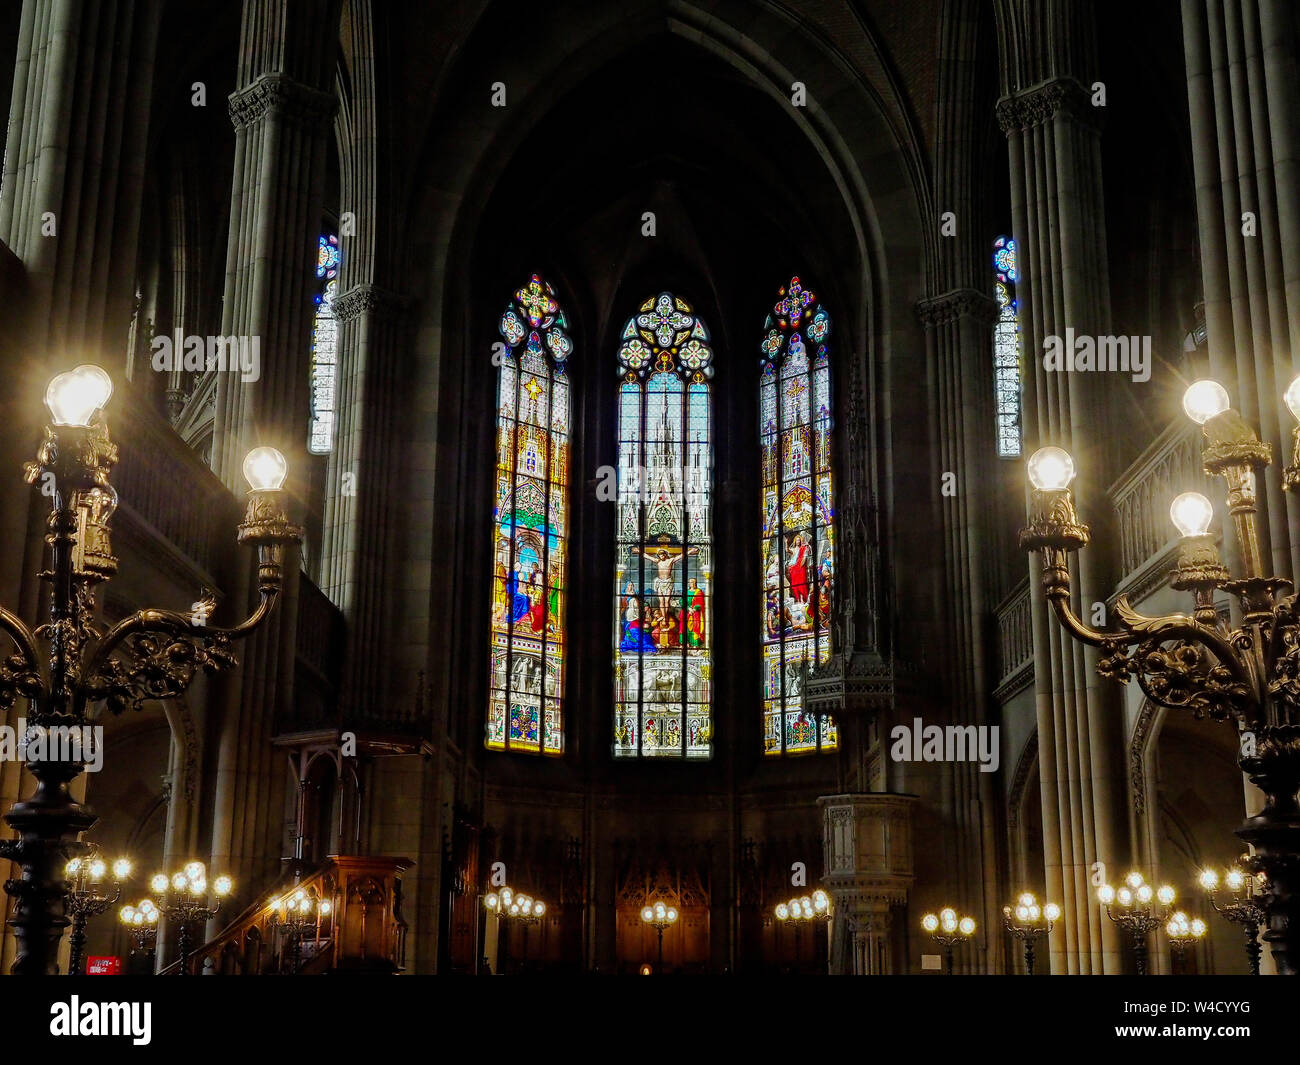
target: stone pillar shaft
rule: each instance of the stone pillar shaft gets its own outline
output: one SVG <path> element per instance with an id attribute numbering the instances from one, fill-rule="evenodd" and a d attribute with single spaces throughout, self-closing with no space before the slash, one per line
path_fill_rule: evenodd
<path id="1" fill-rule="evenodd" d="M 1079 555 L 1074 609 L 1089 617 L 1093 603 L 1106 601 L 1111 585 L 1106 560 L 1108 441 L 1097 429 L 1102 386 L 1089 375 L 1047 371 L 1041 357 L 1047 336 L 1065 337 L 1067 327 L 1084 336 L 1108 334 L 1109 306 L 1098 134 L 1088 91 L 1070 76 L 1058 76 L 1005 96 L 998 106 L 998 118 L 1009 140 L 1013 227 L 1019 254 L 1018 294 L 1022 353 L 1027 368 L 1024 384 L 1024 439 L 1027 453 L 1049 442 L 1069 449 L 1077 464 L 1076 494 L 1097 529 L 1092 547 Z M 1063 934 L 1053 941 L 1052 972 L 1087 973 L 1119 971 L 1119 942 L 1091 897 L 1090 869 L 1098 860 L 1113 868 L 1127 857 L 1122 706 L 1118 689 L 1096 676 L 1097 651 L 1077 645 L 1062 631 L 1044 600 L 1036 557 L 1030 564 L 1047 893 L 1064 902 Z"/>

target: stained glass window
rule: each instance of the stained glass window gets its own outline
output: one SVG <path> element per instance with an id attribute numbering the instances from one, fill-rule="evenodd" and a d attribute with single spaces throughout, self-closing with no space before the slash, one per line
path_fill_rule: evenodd
<path id="1" fill-rule="evenodd" d="M 1000 457 L 1018 457 L 1021 453 L 1021 418 L 1020 365 L 1018 335 L 1018 303 L 1016 297 L 1016 284 L 1018 280 L 1018 256 L 1015 239 L 1003 236 L 994 241 L 993 261 L 995 276 L 994 292 L 998 308 L 998 316 L 994 325 L 994 359 L 997 448 Z"/>
<path id="2" fill-rule="evenodd" d="M 713 373 L 710 334 L 686 300 L 667 292 L 648 298 L 625 324 L 618 351 L 621 379 L 618 402 L 618 480 L 615 606 L 615 706 L 613 754 L 617 757 L 709 758 L 713 747 L 711 718 L 713 618 L 712 609 L 711 478 L 712 456 L 710 379 Z"/>
<path id="3" fill-rule="evenodd" d="M 485 742 L 491 749 L 560 755 L 564 747 L 563 719 L 566 580 L 570 435 L 570 387 L 566 366 L 573 349 L 566 318 L 550 285 L 535 273 L 515 294 L 498 324 L 505 343 L 499 346 L 497 458 L 493 526 L 493 592 L 491 616 L 490 696 Z"/>
<path id="4" fill-rule="evenodd" d="M 311 405 L 309 435 L 309 451 L 318 454 L 330 453 L 333 444 L 337 379 L 337 358 L 338 324 L 333 307 L 337 295 L 340 260 L 338 237 L 332 234 L 323 234 L 319 237 L 316 270 L 319 286 L 315 299 L 316 307 L 313 324 L 311 348 Z"/>
<path id="5" fill-rule="evenodd" d="M 832 750 L 838 745 L 836 727 L 828 717 L 811 715 L 804 710 L 803 691 L 808 672 L 831 657 L 830 624 L 835 558 L 835 536 L 831 462 L 832 407 L 828 345 L 832 321 L 813 293 L 796 276 L 784 287 L 766 320 L 760 348 L 760 434 L 763 490 L 762 513 L 764 753 L 770 756 Z"/>

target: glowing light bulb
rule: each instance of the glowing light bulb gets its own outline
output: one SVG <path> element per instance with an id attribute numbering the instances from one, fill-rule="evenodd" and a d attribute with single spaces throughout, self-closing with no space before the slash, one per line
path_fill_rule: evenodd
<path id="1" fill-rule="evenodd" d="M 1140 873 L 1133 871 L 1125 877 L 1125 882 L 1131 889 L 1136 889 L 1143 884 L 1144 879 Z"/>
<path id="2" fill-rule="evenodd" d="M 169 882 L 165 874 L 156 874 L 151 880 L 150 885 L 152 890 L 161 895 L 167 891 Z"/>
<path id="3" fill-rule="evenodd" d="M 1154 894 L 1152 889 L 1149 885 L 1143 884 L 1137 890 L 1136 894 L 1138 899 L 1141 903 L 1145 904 L 1150 902 Z"/>
<path id="4" fill-rule="evenodd" d="M 1175 898 L 1175 891 L 1170 885 L 1164 885 L 1157 891 L 1157 897 L 1161 904 L 1167 906 L 1171 904 Z"/>
<path id="5" fill-rule="evenodd" d="M 1019 921 L 1026 924 L 1030 919 L 1030 912 L 1029 907 L 1023 905 L 1017 906 L 1016 916 Z"/>
<path id="6" fill-rule="evenodd" d="M 1219 882 L 1219 878 L 1216 872 L 1212 869 L 1207 868 L 1200 873 L 1199 882 L 1203 889 L 1209 891 L 1213 891 L 1217 889 Z"/>
<path id="7" fill-rule="evenodd" d="M 322 916 L 329 916 L 332 911 L 332 904 L 327 900 L 322 900 L 319 905 L 318 909 Z"/>
<path id="8" fill-rule="evenodd" d="M 669 908 L 667 912 L 667 918 L 670 923 L 675 922 L 677 919 L 678 914 L 675 908 Z"/>
<path id="9" fill-rule="evenodd" d="M 71 371 L 55 376 L 49 383 L 45 396 L 45 402 L 55 425 L 84 427 L 89 425 L 95 413 L 106 404 L 112 393 L 112 380 L 104 370 L 91 364 L 84 364 Z"/>
<path id="10" fill-rule="evenodd" d="M 1115 896 L 1120 905 L 1126 907 L 1131 906 L 1133 899 L 1133 895 L 1131 891 L 1128 887 L 1122 887 L 1117 891 Z"/>
<path id="11" fill-rule="evenodd" d="M 107 870 L 107 865 L 103 860 L 96 859 L 90 863 L 88 873 L 90 879 L 94 882 L 102 880 Z"/>
<path id="12" fill-rule="evenodd" d="M 495 911 L 498 907 L 499 901 L 498 897 L 495 893 L 491 893 L 486 896 L 484 901 L 487 909 Z"/>
<path id="13" fill-rule="evenodd" d="M 194 861 L 186 864 L 183 871 L 186 878 L 192 880 L 204 878 L 205 873 L 204 864 Z"/>
<path id="14" fill-rule="evenodd" d="M 545 906 L 543 902 L 536 901 L 533 908 L 534 915 L 540 917 L 544 915 L 545 911 Z"/>
<path id="15" fill-rule="evenodd" d="M 113 873 L 115 880 L 121 881 L 127 879 L 130 875 L 132 867 L 130 860 L 124 859 L 119 859 L 113 863 Z"/>
<path id="16" fill-rule="evenodd" d="M 171 879 L 171 884 L 172 888 L 178 891 L 182 891 L 186 889 L 189 881 L 185 874 L 177 872 Z"/>
<path id="17" fill-rule="evenodd" d="M 647 906 L 642 910 L 642 920 L 648 923 L 652 921 L 654 917 L 654 912 L 651 907 Z M 777 908 L 780 910 L 783 906 L 783 905 Z"/>
<path id="18" fill-rule="evenodd" d="M 1227 875 L 1225 879 L 1230 890 L 1235 891 L 1239 890 L 1243 885 L 1245 880 L 1244 876 L 1239 870 L 1233 869 Z"/>
<path id="19" fill-rule="evenodd" d="M 1027 475 L 1033 487 L 1041 491 L 1056 491 L 1066 489 L 1076 474 L 1073 458 L 1063 449 L 1052 445 L 1038 449 L 1027 462 Z"/>
<path id="20" fill-rule="evenodd" d="M 1284 395 L 1284 399 L 1293 416 L 1300 420 L 1300 376 L 1297 376 L 1290 384 Z"/>
<path id="21" fill-rule="evenodd" d="M 82 864 L 82 860 L 78 858 L 74 858 L 67 862 L 65 869 L 65 875 L 69 877 L 75 876 L 81 868 Z"/>
<path id="22" fill-rule="evenodd" d="M 1048 903 L 1044 908 L 1043 912 L 1048 921 L 1053 922 L 1060 918 L 1061 911 L 1059 906 L 1054 903 Z"/>
<path id="23" fill-rule="evenodd" d="M 1201 536 L 1207 534 L 1213 515 L 1213 508 L 1209 500 L 1199 492 L 1185 492 L 1178 495 L 1171 504 L 1169 513 L 1172 522 L 1184 537 Z"/>
<path id="24" fill-rule="evenodd" d="M 1202 919 L 1198 918 L 1192 920 L 1190 927 L 1192 935 L 1198 938 L 1203 937 L 1207 929 L 1205 922 Z"/>
<path id="25" fill-rule="evenodd" d="M 245 458 L 242 467 L 243 474 L 252 489 L 256 491 L 276 491 L 281 489 L 287 475 L 287 463 L 282 453 L 273 447 L 261 446 L 251 450 Z"/>
<path id="26" fill-rule="evenodd" d="M 1021 894 L 1018 901 L 1020 905 L 1028 907 L 1034 905 L 1035 901 L 1034 894 L 1027 892 Z"/>
<path id="27" fill-rule="evenodd" d="M 925 914 L 922 920 L 922 925 L 925 931 L 932 933 L 936 931 L 939 925 L 939 918 L 934 914 Z"/>
<path id="28" fill-rule="evenodd" d="M 1101 886 L 1098 890 L 1098 898 L 1101 903 L 1108 905 L 1112 903 L 1116 897 L 1116 891 L 1111 885 L 1107 884 Z"/>
<path id="29" fill-rule="evenodd" d="M 959 930 L 963 936 L 969 936 L 973 934 L 976 928 L 976 923 L 973 918 L 967 917 L 963 917 L 959 923 Z"/>
<path id="30" fill-rule="evenodd" d="M 1226 389 L 1216 381 L 1208 379 L 1195 381 L 1184 393 L 1183 406 L 1188 417 L 1198 424 L 1203 424 L 1211 418 L 1226 411 L 1230 405 L 1230 400 Z"/>

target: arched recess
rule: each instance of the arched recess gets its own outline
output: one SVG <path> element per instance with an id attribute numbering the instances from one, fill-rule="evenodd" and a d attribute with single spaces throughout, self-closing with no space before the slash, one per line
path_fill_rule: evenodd
<path id="1" fill-rule="evenodd" d="M 1247 849 L 1233 832 L 1246 816 L 1244 779 L 1238 766 L 1234 733 L 1220 722 L 1196 719 L 1185 713 L 1170 711 L 1144 699 L 1130 743 L 1130 782 L 1136 841 L 1136 864 L 1148 878 L 1170 883 L 1179 895 L 1176 907 L 1207 920 L 1208 932 L 1205 942 L 1192 953 L 1193 971 L 1242 974 L 1249 971 L 1238 928 L 1213 915 L 1197 883 L 1197 873 L 1207 865 L 1222 869 Z M 1168 973 L 1170 964 L 1167 947 L 1161 944 L 1160 970 Z"/>
<path id="2" fill-rule="evenodd" d="M 363 439 L 378 454 L 384 432 L 392 435 L 382 477 L 401 491 L 384 515 L 400 563 L 376 571 L 375 588 L 386 582 L 387 610 L 403 619 L 401 630 L 372 644 L 388 703 L 411 705 L 420 669 L 433 680 L 435 720 L 448 722 L 449 739 L 432 765 L 429 792 L 442 796 L 473 789 L 480 778 L 460 764 L 485 761 L 468 738 L 482 732 L 488 599 L 486 584 L 456 576 L 491 572 L 478 550 L 490 501 L 474 463 L 493 447 L 476 436 L 482 357 L 491 347 L 501 292 L 523 272 L 541 271 L 564 297 L 581 350 L 593 353 L 579 372 L 597 372 L 628 309 L 627 258 L 558 261 L 547 244 L 526 246 L 532 217 L 546 217 L 546 203 L 518 205 L 516 234 L 534 258 L 502 264 L 492 277 L 472 269 L 490 238 L 484 215 L 519 151 L 536 129 L 553 129 L 556 154 L 594 139 L 590 130 L 553 121 L 555 104 L 580 93 L 602 99 L 596 76 L 604 69 L 655 70 L 655 50 L 664 45 L 716 68 L 740 105 L 715 116 L 723 130 L 755 100 L 780 117 L 780 142 L 806 154 L 819 190 L 788 213 L 805 230 L 809 261 L 772 261 L 768 274 L 744 293 L 700 284 L 694 264 L 672 253 L 691 246 L 691 235 L 660 225 L 655 254 L 663 277 L 641 272 L 632 299 L 665 289 L 685 293 L 706 316 L 722 350 L 731 353 L 752 381 L 753 321 L 761 319 L 771 288 L 798 271 L 827 279 L 822 294 L 837 310 L 841 472 L 858 490 L 839 499 L 842 510 L 860 512 L 863 550 L 845 555 L 858 568 L 859 637 L 882 643 L 875 609 L 888 592 L 867 570 L 867 544 L 882 557 L 873 564 L 920 591 L 934 562 L 908 543 L 893 567 L 887 522 L 915 525 L 929 519 L 914 502 L 911 517 L 893 517 L 893 470 L 928 470 L 928 397 L 914 361 L 924 342 L 911 304 L 924 290 L 932 228 L 923 154 L 880 51 L 864 23 L 853 63 L 784 9 L 728 0 L 717 6 L 648 2 L 597 10 L 565 2 L 525 25 L 502 3 L 484 7 L 465 45 L 427 96 L 435 102 L 402 137 L 419 147 L 409 180 L 382 209 L 398 215 L 396 246 L 376 253 L 376 277 L 400 278 L 401 292 L 419 302 L 409 311 L 411 343 L 402 350 L 394 415 Z M 518 771 L 541 779 L 570 780 L 584 749 L 609 751 L 611 690 L 598 682 L 567 758 Z M 636 231 L 646 210 L 668 219 L 678 188 L 660 186 L 661 200 L 611 207 L 603 222 Z M 418 855 L 415 912 L 431 911 L 438 898 L 436 853 Z M 587 432 L 592 451 L 575 459 L 575 484 L 583 489 L 613 449 Z M 590 182 L 625 183 L 624 161 L 614 156 L 587 168 Z M 436 955 L 436 928 L 413 928 L 416 962 Z M 656 112 L 632 108 L 625 115 L 628 126 L 654 131 Z M 574 565 L 607 579 L 613 563 L 596 553 Z M 760 597 L 755 578 L 744 626 L 750 645 Z M 507 84 L 508 107 L 492 110 L 489 92 L 497 79 Z M 751 711 L 736 744 L 762 745 Z M 734 411 L 735 425 L 756 436 L 752 406 Z M 791 85 L 807 85 L 808 106 L 791 107 Z M 584 654 L 611 654 L 606 628 Z M 589 939 L 613 938 L 596 917 Z M 731 192 L 743 197 L 753 175 L 744 174 Z M 343 359 L 353 350 L 344 322 Z M 672 145 L 646 162 L 651 170 Z M 599 851 L 584 833 L 587 855 Z M 792 183 L 793 171 L 771 182 Z M 833 224 L 815 224 L 829 210 Z M 445 825 L 423 835 L 437 840 Z"/>
<path id="3" fill-rule="evenodd" d="M 752 7 L 728 3 L 707 12 L 689 4 L 649 5 L 578 17 L 558 10 L 513 50 L 508 42 L 522 30 L 496 21 L 501 11 L 491 8 L 479 24 L 482 36 L 465 48 L 462 62 L 492 72 L 499 62 L 483 53 L 489 42 L 493 55 L 527 54 L 531 62 L 509 69 L 508 106 L 493 116 L 477 94 L 486 74 L 465 80 L 465 96 L 450 92 L 431 119 L 419 170 L 427 178 L 414 189 L 406 231 L 421 234 L 423 244 L 410 255 L 408 289 L 420 295 L 417 350 L 408 396 L 413 410 L 464 409 L 472 382 L 464 370 L 483 325 L 469 318 L 476 303 L 470 277 L 458 265 L 471 260 L 481 216 L 496 183 L 530 130 L 544 124 L 551 104 L 608 62 L 628 61 L 647 40 L 670 38 L 687 43 L 732 69 L 747 84 L 783 108 L 817 156 L 848 220 L 842 231 L 819 234 L 824 241 L 844 240 L 852 271 L 817 270 L 819 276 L 837 275 L 844 366 L 839 375 L 845 406 L 858 412 L 859 424 L 846 427 L 846 447 L 861 448 L 862 480 L 879 485 L 882 506 L 891 495 L 887 470 L 893 458 L 876 448 L 890 414 L 878 401 L 891 385 L 890 357 L 899 334 L 921 342 L 907 299 L 923 290 L 925 192 L 915 140 L 891 99 L 889 85 L 871 84 L 807 29 L 777 8 L 766 10 L 756 26 Z M 458 418 L 412 424 L 407 494 L 416 513 L 433 513 L 435 545 L 467 542 L 473 533 L 457 524 L 452 505 L 461 476 Z M 440 647 L 429 667 L 434 675 L 455 677 L 455 641 L 430 641 L 434 609 L 424 590 L 436 586 L 440 561 L 427 544 L 409 544 L 408 560 L 428 578 L 410 584 L 417 596 L 402 613 L 411 620 L 394 652 L 405 661 L 402 676 L 414 677 L 431 642 Z M 611 289 L 550 268 L 552 281 L 576 294 L 569 303 L 576 317 L 610 317 Z M 789 108 L 789 85 L 814 71 L 807 108 Z M 450 706 L 466 705 L 454 680 L 442 690 Z M 917 374 L 894 391 L 906 404 Z"/>

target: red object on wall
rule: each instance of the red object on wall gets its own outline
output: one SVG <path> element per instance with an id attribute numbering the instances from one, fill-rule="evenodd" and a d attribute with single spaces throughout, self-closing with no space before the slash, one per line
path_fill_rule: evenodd
<path id="1" fill-rule="evenodd" d="M 87 959 L 86 970 L 86 975 L 120 975 L 122 966 L 121 959 L 115 956 L 92 956 Z"/>

